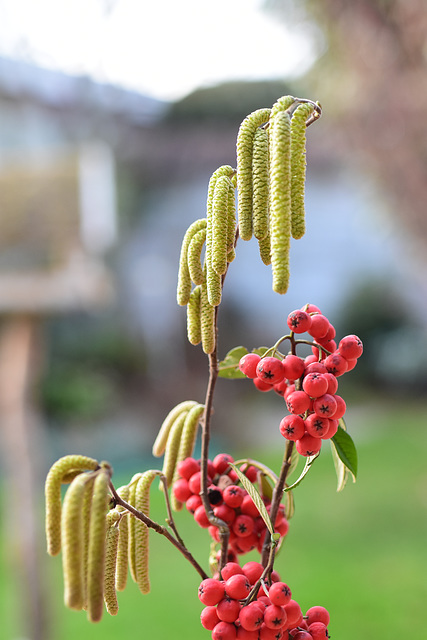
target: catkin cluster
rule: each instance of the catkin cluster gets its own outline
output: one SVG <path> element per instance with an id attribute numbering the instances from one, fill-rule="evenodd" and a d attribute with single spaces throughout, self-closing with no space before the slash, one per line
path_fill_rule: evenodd
<path id="1" fill-rule="evenodd" d="M 148 571 L 149 543 L 147 526 L 128 509 L 114 501 L 110 489 L 111 467 L 86 456 L 71 455 L 60 459 L 53 465 L 48 474 L 45 487 L 46 505 L 46 532 L 48 553 L 56 556 L 62 549 L 62 558 L 64 582 L 64 599 L 67 607 L 77 610 L 86 610 L 90 622 L 100 622 L 105 607 L 110 615 L 118 614 L 117 592 L 125 589 L 129 572 L 143 594 L 150 591 Z M 149 517 L 149 493 L 151 485 L 156 476 L 161 476 L 162 472 L 158 470 L 150 470 L 135 475 L 128 484 L 117 489 L 118 496 L 135 510 Z M 61 500 L 61 484 L 69 484 L 63 500 Z"/>
<path id="2" fill-rule="evenodd" d="M 286 293 L 289 281 L 289 253 L 291 237 L 300 239 L 305 231 L 304 193 L 306 164 L 305 156 L 306 142 L 306 125 L 311 117 L 319 117 L 319 108 L 313 103 L 300 100 L 291 96 L 284 96 L 277 101 L 271 109 L 260 109 L 247 116 L 240 126 L 237 141 L 237 173 L 239 234 L 243 240 L 250 240 L 253 235 L 258 240 L 261 257 L 264 263 L 272 265 L 273 281 L 273 290 L 279 293 Z"/>
<path id="3" fill-rule="evenodd" d="M 177 294 L 177 302 L 182 306 L 187 305 L 187 329 L 189 342 L 195 345 L 201 343 L 204 352 L 208 354 L 214 352 L 216 339 L 215 332 L 215 308 L 221 302 L 222 288 L 222 279 L 226 272 L 228 265 L 235 257 L 234 249 L 236 229 L 236 205 L 235 201 L 236 171 L 231 166 L 225 165 L 218 168 L 211 177 L 208 189 L 206 217 L 195 221 L 188 229 L 183 239 L 180 257 Z M 205 256 L 202 261 L 203 247 Z"/>
<path id="4" fill-rule="evenodd" d="M 165 476 L 168 488 L 177 478 L 177 465 L 183 460 L 191 456 L 193 452 L 197 435 L 197 430 L 203 415 L 205 406 L 194 401 L 185 401 L 180 403 L 170 411 L 164 420 L 154 443 L 152 451 L 154 456 L 159 457 L 164 454 L 164 460 L 162 473 Z M 176 510 L 180 510 L 183 506 L 172 493 L 171 500 L 172 507 Z"/>

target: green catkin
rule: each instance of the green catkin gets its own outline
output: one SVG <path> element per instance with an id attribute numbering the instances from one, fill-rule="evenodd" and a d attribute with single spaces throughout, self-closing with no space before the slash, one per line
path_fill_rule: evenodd
<path id="1" fill-rule="evenodd" d="M 293 96 L 287 95 L 289 96 L 283 96 L 276 101 L 271 108 L 270 119 L 273 119 L 278 112 L 281 111 L 287 110 L 290 106 L 294 104 L 297 99 Z"/>
<path id="2" fill-rule="evenodd" d="M 207 285 L 203 284 L 201 286 L 201 298 L 200 303 L 201 307 L 201 328 L 202 348 L 205 354 L 209 354 L 213 353 L 216 344 L 215 327 L 215 308 L 209 301 Z"/>
<path id="3" fill-rule="evenodd" d="M 238 199 L 238 213 L 239 235 L 244 240 L 250 240 L 252 236 L 252 163 L 253 140 L 255 132 L 257 128 L 268 121 L 270 114 L 270 109 L 258 109 L 247 116 L 241 124 L 238 132 L 236 149 L 237 151 L 237 177 Z"/>
<path id="4" fill-rule="evenodd" d="M 45 521 L 47 544 L 47 552 L 53 556 L 57 555 L 61 549 L 61 483 L 70 482 L 79 473 L 86 470 L 96 470 L 99 466 L 98 461 L 83 455 L 69 455 L 61 458 L 53 464 L 47 475 L 45 486 Z"/>
<path id="5" fill-rule="evenodd" d="M 177 297 L 177 301 L 180 306 L 185 306 L 188 302 L 191 292 L 191 279 L 188 267 L 188 248 L 194 235 L 203 228 L 206 228 L 207 222 L 208 221 L 204 218 L 197 220 L 190 225 L 185 234 L 182 243 L 180 255 L 178 276 Z"/>
<path id="6" fill-rule="evenodd" d="M 212 205 L 212 217 L 211 215 L 212 225 L 211 264 L 216 274 L 223 275 L 227 269 L 227 249 L 228 235 L 227 231 L 228 225 L 228 198 L 230 181 L 227 176 L 220 176 L 217 181 L 215 187 Z"/>
<path id="7" fill-rule="evenodd" d="M 289 259 L 291 224 L 290 170 L 290 117 L 286 111 L 278 111 L 271 122 L 270 138 L 271 142 L 270 181 L 270 221 L 271 255 L 273 278 L 273 290 L 278 293 L 286 293 L 289 282 Z"/>
<path id="8" fill-rule="evenodd" d="M 267 266 L 271 264 L 271 242 L 270 233 L 264 238 L 258 241 L 259 247 L 259 251 L 262 262 Z"/>
<path id="9" fill-rule="evenodd" d="M 201 254 L 206 238 L 207 230 L 204 228 L 197 232 L 193 237 L 188 247 L 187 258 L 189 273 L 192 281 L 195 285 L 199 285 L 203 282 L 205 277 L 201 263 Z"/>
<path id="10" fill-rule="evenodd" d="M 132 579 L 136 583 L 137 579 L 135 561 L 135 528 L 136 518 L 132 515 L 128 515 L 128 557 L 129 569 Z M 138 473 L 133 476 L 129 485 L 129 492 L 127 501 L 131 506 L 135 508 L 135 498 L 137 482 L 143 474 Z"/>
<path id="11" fill-rule="evenodd" d="M 89 541 L 90 518 L 92 503 L 93 491 L 96 474 L 92 474 L 92 478 L 88 478 L 83 498 L 82 510 L 83 524 L 83 565 L 84 587 L 84 604 L 83 608 L 87 608 L 87 589 L 88 567 Z"/>
<path id="12" fill-rule="evenodd" d="M 219 276 L 211 266 L 207 268 L 206 281 L 206 290 L 207 298 L 211 307 L 215 307 L 219 305 L 221 301 L 222 297 L 222 278 L 220 274 Z M 204 282 L 202 285 L 203 289 L 205 289 Z"/>
<path id="13" fill-rule="evenodd" d="M 177 456 L 180 444 L 181 436 L 187 413 L 181 413 L 176 419 L 170 431 L 167 443 L 164 457 L 162 473 L 166 478 L 168 487 L 171 485 L 175 469 Z"/>
<path id="14" fill-rule="evenodd" d="M 89 530 L 88 574 L 87 589 L 87 614 L 89 621 L 94 622 L 100 621 L 102 617 L 104 605 L 103 590 L 104 580 L 106 541 L 106 515 L 108 510 L 109 492 L 109 481 L 110 475 L 108 469 L 100 469 L 94 483 L 91 511 Z"/>
<path id="15" fill-rule="evenodd" d="M 236 236 L 236 206 L 235 187 L 236 177 L 234 177 L 234 181 L 230 181 L 228 197 L 228 213 L 227 236 L 227 260 L 229 263 L 233 261 L 235 257 L 235 252 L 234 248 Z"/>
<path id="16" fill-rule="evenodd" d="M 128 569 L 128 534 L 129 517 L 128 513 L 123 507 L 118 506 L 116 507 L 121 513 L 121 517 L 118 524 L 119 534 L 117 553 L 116 571 L 115 586 L 117 591 L 123 591 L 125 588 L 127 583 Z M 125 485 L 117 489 L 117 493 L 123 500 L 127 501 L 129 494 L 129 486 Z"/>
<path id="17" fill-rule="evenodd" d="M 180 444 L 176 460 L 175 471 L 172 481 L 173 483 L 178 477 L 177 466 L 180 462 L 193 454 L 197 434 L 197 430 L 200 422 L 201 417 L 204 411 L 204 405 L 197 404 L 187 413 L 183 427 L 181 437 Z M 182 503 L 176 499 L 172 492 L 171 499 L 172 508 L 177 511 L 182 509 Z"/>
<path id="18" fill-rule="evenodd" d="M 254 134 L 253 147 L 252 169 L 253 191 L 253 234 L 258 240 L 262 240 L 268 235 L 268 207 L 269 185 L 269 143 L 267 130 L 259 127 Z"/>
<path id="19" fill-rule="evenodd" d="M 164 454 L 170 430 L 177 417 L 182 413 L 187 411 L 198 403 L 195 401 L 184 401 L 175 406 L 166 416 L 160 428 L 152 449 L 153 456 L 160 457 Z"/>
<path id="20" fill-rule="evenodd" d="M 305 212 L 304 199 L 306 168 L 306 121 L 313 112 L 315 106 L 306 102 L 297 107 L 292 116 L 291 123 L 291 143 L 290 152 L 291 174 L 291 229 L 292 237 L 296 239 L 302 238 L 305 232 Z"/>
<path id="21" fill-rule="evenodd" d="M 64 601 L 66 606 L 72 609 L 81 610 L 84 605 L 84 564 L 83 560 L 84 550 L 84 537 L 83 504 L 87 483 L 92 477 L 93 473 L 80 473 L 71 483 L 65 495 L 61 519 L 63 550 L 62 560 L 64 581 Z"/>
<path id="22" fill-rule="evenodd" d="M 120 533 L 117 524 L 120 517 L 119 511 L 114 509 L 107 514 L 107 528 L 106 541 L 105 562 L 104 585 L 104 600 L 107 611 L 110 615 L 117 615 L 118 611 L 118 604 L 115 584 L 116 579 L 117 556 L 119 535 Z"/>
<path id="23" fill-rule="evenodd" d="M 187 306 L 187 336 L 190 343 L 197 346 L 201 341 L 201 307 L 200 303 L 201 297 L 201 285 L 197 285 L 193 290 L 190 296 L 190 299 Z"/>
<path id="24" fill-rule="evenodd" d="M 136 519 L 135 526 L 135 547 L 137 584 L 142 594 L 148 594 L 150 590 L 150 586 L 148 566 L 149 558 L 149 528 L 140 520 Z M 159 472 L 155 470 L 149 470 L 144 472 L 139 480 L 136 488 L 135 505 L 137 510 L 149 516 L 149 509 L 150 501 L 149 494 L 151 485 L 155 477 L 159 475 Z"/>

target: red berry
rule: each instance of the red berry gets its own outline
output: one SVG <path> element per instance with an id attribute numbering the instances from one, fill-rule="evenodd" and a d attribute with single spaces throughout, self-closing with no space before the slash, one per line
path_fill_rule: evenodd
<path id="1" fill-rule="evenodd" d="M 254 631 L 252 631 L 246 630 L 243 626 L 239 626 L 237 630 L 237 640 L 258 640 L 258 630 Z"/>
<path id="2" fill-rule="evenodd" d="M 195 473 L 200 470 L 200 465 L 198 461 L 191 457 L 187 457 L 187 458 L 183 460 L 177 464 L 177 470 L 180 476 L 184 479 L 189 480 L 191 476 Z"/>
<path id="3" fill-rule="evenodd" d="M 239 616 L 239 614 L 241 607 L 239 601 L 228 596 L 226 596 L 217 604 L 217 614 L 220 620 L 231 623 L 235 622 Z"/>
<path id="4" fill-rule="evenodd" d="M 206 629 L 213 630 L 216 625 L 219 621 L 215 606 L 206 606 L 202 611 L 200 617 L 202 626 Z"/>
<path id="5" fill-rule="evenodd" d="M 188 482 L 188 485 L 193 494 L 199 494 L 201 490 L 201 471 L 198 471 L 192 475 Z M 208 477 L 208 484 L 211 484 L 212 480 Z"/>
<path id="6" fill-rule="evenodd" d="M 310 434 L 306 433 L 302 438 L 296 441 L 296 448 L 298 452 L 302 455 L 306 457 L 311 456 L 316 454 L 320 452 L 322 441 L 320 437 L 314 437 Z"/>
<path id="7" fill-rule="evenodd" d="M 207 492 L 208 500 L 210 504 L 211 505 L 215 506 L 220 504 L 223 502 L 222 491 L 217 486 L 212 484 L 208 487 Z"/>
<path id="8" fill-rule="evenodd" d="M 287 322 L 289 329 L 295 333 L 299 334 L 307 331 L 311 328 L 312 318 L 306 311 L 300 310 L 295 310 L 288 315 Z"/>
<path id="9" fill-rule="evenodd" d="M 271 603 L 276 605 L 281 606 L 285 605 L 290 602 L 291 598 L 291 590 L 287 584 L 279 581 L 272 584 L 269 590 L 269 596 Z"/>
<path id="10" fill-rule="evenodd" d="M 263 623 L 259 630 L 259 640 L 280 640 L 284 637 L 283 634 L 283 629 L 271 629 Z"/>
<path id="11" fill-rule="evenodd" d="M 255 518 L 259 516 L 259 513 L 257 508 L 251 497 L 247 494 L 246 494 L 240 507 L 241 513 L 252 517 Z"/>
<path id="12" fill-rule="evenodd" d="M 312 636 L 311 635 L 308 631 L 302 630 L 300 631 L 298 631 L 293 637 L 294 640 L 312 640 Z"/>
<path id="13" fill-rule="evenodd" d="M 317 313 L 321 314 L 321 312 L 319 308 L 315 305 L 311 303 L 307 303 L 302 309 L 303 310 L 310 314 Z"/>
<path id="14" fill-rule="evenodd" d="M 325 607 L 321 606 L 313 606 L 307 610 L 306 615 L 306 621 L 309 627 L 313 622 L 322 622 L 327 627 L 330 621 L 330 616 L 328 611 Z"/>
<path id="15" fill-rule="evenodd" d="M 201 505 L 202 505 L 202 500 L 200 496 L 195 494 L 194 494 L 190 496 L 186 502 L 186 507 L 189 512 L 193 514 L 194 514 L 197 508 Z"/>
<path id="16" fill-rule="evenodd" d="M 287 625 L 289 629 L 294 628 L 302 618 L 302 614 L 300 606 L 295 600 L 291 599 L 288 603 L 283 606 L 285 610 L 287 615 Z"/>
<path id="17" fill-rule="evenodd" d="M 316 339 L 321 339 L 325 337 L 328 332 L 329 328 L 329 320 L 323 315 L 318 313 L 311 316 L 311 321 L 312 319 L 311 325 L 308 331 L 309 334 Z"/>
<path id="18" fill-rule="evenodd" d="M 282 366 L 284 371 L 284 377 L 291 381 L 293 381 L 301 377 L 304 372 L 305 366 L 304 360 L 299 357 L 295 355 L 289 354 L 284 359 L 282 362 Z"/>
<path id="19" fill-rule="evenodd" d="M 263 381 L 272 385 L 281 382 L 285 376 L 283 367 L 281 361 L 276 358 L 272 357 L 263 357 L 259 362 L 256 368 L 257 377 Z"/>
<path id="20" fill-rule="evenodd" d="M 253 382 L 255 386 L 259 391 L 263 392 L 267 392 L 272 390 L 273 389 L 273 385 L 257 377 L 257 378 L 253 379 Z"/>
<path id="21" fill-rule="evenodd" d="M 334 397 L 335 400 L 337 405 L 337 409 L 331 417 L 332 418 L 336 420 L 337 420 L 343 417 L 345 413 L 346 409 L 346 404 L 344 400 L 341 396 L 335 394 Z"/>
<path id="22" fill-rule="evenodd" d="M 266 608 L 264 612 L 264 621 L 265 625 L 271 629 L 279 629 L 285 626 L 287 619 L 287 615 L 284 608 L 277 605 L 272 604 Z"/>
<path id="23" fill-rule="evenodd" d="M 347 362 L 348 366 L 347 368 L 347 372 L 348 372 L 355 368 L 355 367 L 357 363 L 357 359 L 348 359 Z"/>
<path id="24" fill-rule="evenodd" d="M 258 581 L 262 574 L 264 570 L 264 568 L 261 563 L 254 561 L 248 561 L 242 568 L 244 573 L 248 579 L 251 585 L 254 585 Z"/>
<path id="25" fill-rule="evenodd" d="M 322 340 L 330 341 L 334 339 L 336 335 L 336 331 L 334 326 L 333 326 L 330 322 L 328 331 L 326 335 Z"/>
<path id="26" fill-rule="evenodd" d="M 339 425 L 338 420 L 330 418 L 328 419 L 329 423 L 329 427 L 326 433 L 320 438 L 324 439 L 329 439 L 333 437 L 336 433 Z"/>
<path id="27" fill-rule="evenodd" d="M 314 622 L 308 627 L 308 631 L 310 634 L 313 640 L 328 640 L 329 636 L 327 631 L 327 627 L 321 622 Z"/>
<path id="28" fill-rule="evenodd" d="M 295 391 L 287 396 L 286 400 L 286 404 L 289 412 L 293 414 L 302 414 L 309 409 L 311 402 L 309 395 L 303 391 Z"/>
<path id="29" fill-rule="evenodd" d="M 212 640 L 235 640 L 237 635 L 237 631 L 235 625 L 231 623 L 220 621 L 215 627 L 212 632 Z"/>
<path id="30" fill-rule="evenodd" d="M 249 480 L 251 482 L 255 482 L 257 479 L 258 472 L 257 468 L 251 465 L 245 464 L 244 464 L 240 466 L 240 469 Z"/>
<path id="31" fill-rule="evenodd" d="M 281 433 L 284 438 L 295 441 L 301 438 L 304 434 L 305 430 L 305 426 L 304 421 L 300 416 L 295 414 L 291 414 L 284 417 L 281 421 L 279 427 Z"/>
<path id="32" fill-rule="evenodd" d="M 231 598 L 238 600 L 246 598 L 250 592 L 251 586 L 247 578 L 244 574 L 236 574 L 227 579 L 225 583 L 225 591 L 227 595 Z"/>
<path id="33" fill-rule="evenodd" d="M 344 337 L 340 341 L 338 347 L 339 352 L 345 359 L 350 360 L 359 358 L 363 352 L 363 344 L 360 338 L 353 334 Z"/>
<path id="34" fill-rule="evenodd" d="M 331 373 L 328 372 L 324 374 L 325 377 L 328 381 L 328 386 L 327 393 L 333 395 L 335 394 L 338 388 L 338 382 L 335 376 Z"/>
<path id="35" fill-rule="evenodd" d="M 227 580 L 229 578 L 234 575 L 242 574 L 243 576 L 243 570 L 238 563 L 234 562 L 227 562 L 224 566 L 221 572 L 221 573 L 223 580 Z"/>
<path id="36" fill-rule="evenodd" d="M 228 506 L 232 508 L 237 508 L 241 505 L 246 492 L 239 486 L 233 484 L 228 486 L 224 490 L 222 495 L 224 503 Z"/>
<path id="37" fill-rule="evenodd" d="M 317 398 L 325 394 L 327 390 L 328 386 L 328 382 L 325 378 L 322 373 L 314 372 L 305 376 L 303 380 L 302 387 L 303 389 L 310 397 Z"/>
<path id="38" fill-rule="evenodd" d="M 325 374 L 327 373 L 327 370 L 323 363 L 318 361 L 317 361 L 307 364 L 306 363 L 304 374 L 306 375 L 310 373 L 316 373 L 314 372 Z"/>
<path id="39" fill-rule="evenodd" d="M 254 528 L 254 522 L 253 518 L 247 515 L 241 514 L 236 517 L 233 523 L 232 529 L 235 534 L 240 537 L 244 537 L 248 536 L 253 532 Z"/>
<path id="40" fill-rule="evenodd" d="M 279 395 L 283 397 L 288 387 L 288 382 L 285 377 L 281 382 L 273 385 L 273 388 L 275 392 Z"/>
<path id="41" fill-rule="evenodd" d="M 232 508 L 226 505 L 225 503 L 214 508 L 214 515 L 225 522 L 228 526 L 232 524 L 236 517 L 236 511 Z"/>
<path id="42" fill-rule="evenodd" d="M 221 601 L 225 594 L 225 588 L 223 582 L 216 580 L 212 578 L 207 578 L 200 583 L 198 590 L 198 595 L 199 599 L 204 605 L 213 606 L 217 604 Z"/>
<path id="43" fill-rule="evenodd" d="M 196 509 L 194 513 L 194 519 L 200 527 L 205 528 L 209 528 L 210 524 L 204 507 L 203 504 L 196 508 Z"/>
<path id="44" fill-rule="evenodd" d="M 180 478 L 174 482 L 173 487 L 173 493 L 176 499 L 181 502 L 186 502 L 193 494 L 189 487 L 187 479 Z"/>
<path id="45" fill-rule="evenodd" d="M 347 370 L 348 366 L 347 361 L 345 358 L 335 351 L 335 352 L 325 358 L 324 364 L 329 372 L 338 377 L 344 374 Z"/>
<path id="46" fill-rule="evenodd" d="M 214 468 L 216 472 L 221 475 L 225 473 L 229 467 L 229 462 L 234 463 L 234 458 L 230 455 L 226 453 L 221 453 L 216 455 L 212 462 Z"/>
<path id="47" fill-rule="evenodd" d="M 337 403 L 334 396 L 327 393 L 315 399 L 313 404 L 313 408 L 315 412 L 318 416 L 325 417 L 330 417 L 336 412 L 337 408 Z"/>
<path id="48" fill-rule="evenodd" d="M 328 432 L 329 428 L 329 419 L 321 417 L 316 414 L 310 414 L 305 421 L 305 429 L 309 435 L 315 438 L 321 438 Z"/>
<path id="49" fill-rule="evenodd" d="M 245 374 L 249 378 L 255 378 L 257 374 L 256 373 L 256 368 L 260 360 L 260 355 L 253 353 L 248 353 L 240 359 L 239 364 L 239 368 L 241 372 Z"/>
<path id="50" fill-rule="evenodd" d="M 254 631 L 260 628 L 263 622 L 263 614 L 262 607 L 256 600 L 240 610 L 239 618 L 241 626 L 245 629 L 249 631 Z"/>
<path id="51" fill-rule="evenodd" d="M 289 524 L 286 518 L 282 518 L 279 522 L 275 524 L 275 531 L 277 531 L 283 537 L 288 533 L 289 529 Z"/>

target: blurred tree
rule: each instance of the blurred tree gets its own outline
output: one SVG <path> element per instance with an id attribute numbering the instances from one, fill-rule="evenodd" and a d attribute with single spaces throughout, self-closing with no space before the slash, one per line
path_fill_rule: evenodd
<path id="1" fill-rule="evenodd" d="M 380 180 L 402 227 L 419 243 L 420 254 L 425 256 L 425 244 L 427 240 L 427 217 L 424 212 L 427 199 L 427 130 L 423 123 L 427 109 L 427 6 L 425 0 L 306 0 L 299 2 L 292 0 L 266 0 L 265 6 L 287 21 L 300 26 L 309 17 L 315 20 L 325 36 L 326 48 L 309 75 L 311 90 L 315 87 L 328 116 L 325 120 L 323 134 L 327 133 L 329 124 L 330 143 L 358 155 L 368 173 L 374 173 Z"/>

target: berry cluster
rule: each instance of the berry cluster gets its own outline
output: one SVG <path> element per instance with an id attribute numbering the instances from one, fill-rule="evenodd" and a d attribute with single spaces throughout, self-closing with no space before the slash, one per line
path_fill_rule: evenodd
<path id="1" fill-rule="evenodd" d="M 334 339 L 336 334 L 334 327 L 315 305 L 309 304 L 302 309 L 296 310 L 289 314 L 286 322 L 292 333 L 280 340 L 290 339 L 295 351 L 297 345 L 302 343 L 307 344 L 308 340 L 297 340 L 294 335 L 307 332 L 312 338 L 312 355 L 302 358 L 293 353 L 284 356 L 273 348 L 273 355 L 261 357 L 258 353 L 249 353 L 242 357 L 239 363 L 239 368 L 247 377 L 251 378 L 259 391 L 269 391 L 273 389 L 285 399 L 289 414 L 284 417 L 280 424 L 280 432 L 286 439 L 295 441 L 297 451 L 304 456 L 316 455 L 320 450 L 323 440 L 332 438 L 338 430 L 338 420 L 344 416 L 346 409 L 346 404 L 342 397 L 337 395 L 338 385 L 337 378 L 354 368 L 363 351 L 362 341 L 355 335 L 348 335 L 341 339 L 338 346 Z"/>
<path id="2" fill-rule="evenodd" d="M 235 554 L 244 554 L 254 549 L 261 551 L 266 531 L 266 526 L 252 498 L 240 484 L 238 475 L 228 464 L 234 462 L 233 457 L 226 453 L 217 455 L 212 461 L 208 460 L 208 498 L 215 516 L 227 524 L 230 529 L 229 550 Z M 214 541 L 219 542 L 219 528 L 211 525 L 208 519 L 200 496 L 201 486 L 201 479 L 200 462 L 190 456 L 177 465 L 179 477 L 173 484 L 173 492 L 176 499 L 184 503 L 189 512 L 193 514 L 196 522 L 203 528 L 207 528 Z M 289 526 L 284 513 L 284 508 L 281 504 L 275 523 L 275 529 L 282 537 L 287 534 Z M 243 464 L 240 469 L 252 483 L 257 481 L 258 472 L 254 466 Z M 268 512 L 271 501 L 263 498 Z"/>
<path id="3" fill-rule="evenodd" d="M 204 628 L 212 631 L 212 640 L 290 640 L 327 640 L 329 636 L 327 629 L 330 617 L 328 612 L 324 607 L 318 606 L 311 607 L 304 616 L 300 606 L 292 597 L 291 591 L 288 585 L 280 580 L 280 577 L 276 571 L 271 572 L 271 587 L 261 580 L 265 569 L 259 562 L 251 561 L 240 567 L 236 562 L 228 562 L 222 570 L 221 575 L 203 580 L 198 588 L 198 597 L 205 606 L 201 613 L 201 623 Z"/>

